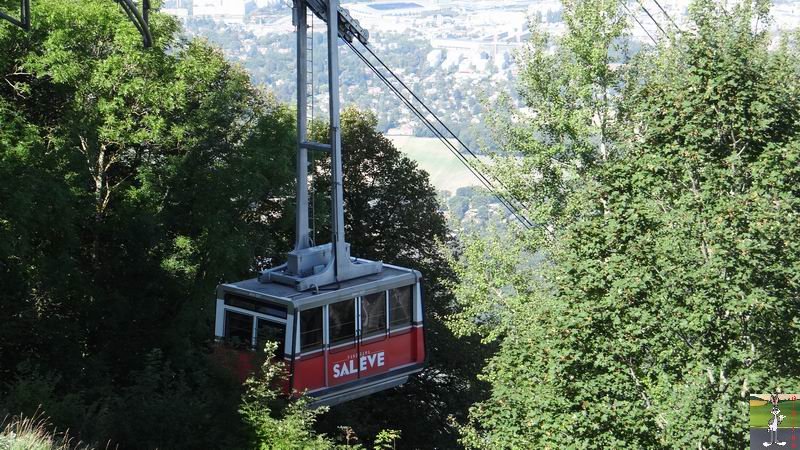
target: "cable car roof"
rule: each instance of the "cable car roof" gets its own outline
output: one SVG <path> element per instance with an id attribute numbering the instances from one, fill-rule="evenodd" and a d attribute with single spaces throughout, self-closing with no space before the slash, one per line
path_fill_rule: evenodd
<path id="1" fill-rule="evenodd" d="M 422 278 L 421 273 L 415 270 L 384 264 L 383 270 L 379 273 L 345 281 L 339 283 L 305 291 L 297 291 L 294 287 L 273 282 L 265 283 L 260 281 L 256 278 L 220 285 L 217 290 L 217 298 L 223 298 L 225 293 L 230 293 L 242 295 L 252 298 L 276 302 L 297 308 L 313 307 L 329 303 L 337 300 L 352 298 L 370 293 L 414 284 Z"/>

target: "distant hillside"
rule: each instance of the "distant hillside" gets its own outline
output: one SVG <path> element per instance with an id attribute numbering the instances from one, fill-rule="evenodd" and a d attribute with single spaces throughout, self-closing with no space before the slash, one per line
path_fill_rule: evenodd
<path id="1" fill-rule="evenodd" d="M 399 150 L 418 163 L 421 168 L 430 174 L 431 181 L 437 189 L 454 193 L 458 188 L 481 185 L 479 181 L 446 147 L 443 143 L 436 138 L 408 136 L 386 135 Z"/>

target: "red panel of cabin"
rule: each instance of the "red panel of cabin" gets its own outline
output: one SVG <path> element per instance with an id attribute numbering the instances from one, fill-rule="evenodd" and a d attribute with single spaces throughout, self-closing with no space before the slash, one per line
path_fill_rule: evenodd
<path id="1" fill-rule="evenodd" d="M 300 392 L 306 390 L 311 391 L 326 387 L 336 386 L 367 377 L 378 375 L 396 368 L 425 361 L 423 327 L 413 327 L 402 331 L 392 333 L 388 336 L 383 335 L 365 339 L 359 346 L 351 345 L 314 353 L 297 359 L 294 366 L 294 389 Z M 325 379 L 325 370 L 327 370 L 327 386 Z M 325 367 L 326 352 L 327 354 L 327 367 Z"/>

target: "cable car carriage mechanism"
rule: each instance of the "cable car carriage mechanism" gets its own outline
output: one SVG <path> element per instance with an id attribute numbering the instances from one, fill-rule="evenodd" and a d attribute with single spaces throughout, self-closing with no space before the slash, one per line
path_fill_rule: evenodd
<path id="1" fill-rule="evenodd" d="M 288 391 L 297 394 L 305 392 L 314 398 L 313 405 L 333 405 L 403 384 L 411 374 L 421 371 L 425 360 L 421 274 L 415 270 L 352 257 L 344 236 L 344 226 L 339 91 L 338 38 L 366 43 L 369 34 L 339 6 L 337 0 L 295 0 L 293 12 L 297 33 L 297 104 L 296 243 L 285 264 L 262 272 L 257 278 L 219 285 L 216 294 L 215 336 L 223 342 L 238 341 L 253 349 L 263 349 L 265 340 L 278 341 L 277 357 L 284 360 L 289 371 Z M 330 130 L 330 144 L 307 141 L 307 106 L 308 10 L 327 23 Z M 313 246 L 309 230 L 308 171 L 308 150 L 331 152 L 332 243 Z"/>

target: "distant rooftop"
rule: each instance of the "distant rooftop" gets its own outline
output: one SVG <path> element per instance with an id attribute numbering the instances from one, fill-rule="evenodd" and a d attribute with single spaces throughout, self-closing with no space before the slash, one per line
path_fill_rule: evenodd
<path id="1" fill-rule="evenodd" d="M 393 3 L 375 3 L 367 5 L 371 8 L 378 10 L 408 9 L 409 8 L 422 8 L 422 5 L 416 3 L 408 2 L 395 2 Z"/>

